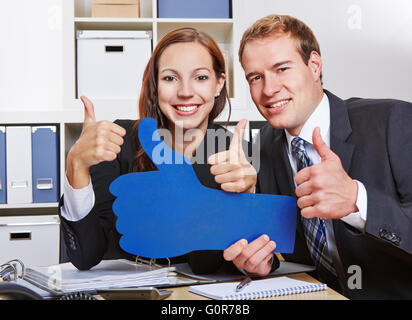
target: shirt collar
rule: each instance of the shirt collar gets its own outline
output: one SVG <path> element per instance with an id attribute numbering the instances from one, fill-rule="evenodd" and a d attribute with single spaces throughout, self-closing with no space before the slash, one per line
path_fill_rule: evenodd
<path id="1" fill-rule="evenodd" d="M 313 145 L 312 138 L 313 131 L 317 126 L 320 127 L 321 133 L 322 138 L 329 147 L 330 145 L 330 137 L 329 133 L 330 125 L 330 109 L 329 100 L 326 94 L 324 93 L 320 104 L 316 107 L 314 111 L 307 120 L 301 130 L 299 137 Z M 288 131 L 284 129 L 286 135 L 288 146 L 288 152 L 291 153 L 291 142 L 295 136 L 290 135 Z"/>

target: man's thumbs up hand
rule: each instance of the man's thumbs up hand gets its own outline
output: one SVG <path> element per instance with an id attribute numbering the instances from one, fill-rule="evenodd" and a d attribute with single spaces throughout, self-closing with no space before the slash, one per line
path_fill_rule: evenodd
<path id="1" fill-rule="evenodd" d="M 121 149 L 123 142 L 123 137 L 126 133 L 125 129 L 118 125 L 109 121 L 102 121 L 96 122 L 96 120 L 93 103 L 86 97 L 82 96 L 81 100 L 84 106 L 84 119 L 82 131 L 80 137 L 72 147 L 68 154 L 67 163 L 67 177 L 71 186 L 76 189 L 82 188 L 88 185 L 90 180 L 89 171 L 90 167 L 104 161 L 110 161 L 114 160 Z"/>
<path id="2" fill-rule="evenodd" d="M 247 122 L 247 119 L 242 119 L 237 125 L 230 145 L 229 150 L 214 154 L 208 158 L 208 161 L 211 166 L 211 172 L 215 177 L 215 181 L 221 185 L 222 190 L 232 192 L 242 192 L 253 193 L 257 179 L 257 174 L 255 169 L 247 160 L 242 147 L 243 136 Z"/>
<path id="3" fill-rule="evenodd" d="M 323 140 L 320 133 L 320 128 L 316 127 L 313 132 L 312 137 L 312 141 L 315 149 L 321 158 L 322 162 L 329 161 L 333 161 L 340 162 L 340 160 L 338 156 L 329 148 Z"/>
<path id="4" fill-rule="evenodd" d="M 318 217 L 326 219 L 339 219 L 351 213 L 359 211 L 356 205 L 358 187 L 357 183 L 347 174 L 343 168 L 339 157 L 326 145 L 321 136 L 319 126 L 313 130 L 312 142 L 321 159 L 321 163 L 300 170 L 295 176 L 295 180 L 297 187 L 295 191 L 298 198 L 297 204 L 301 210 L 301 214 L 306 218 Z"/>

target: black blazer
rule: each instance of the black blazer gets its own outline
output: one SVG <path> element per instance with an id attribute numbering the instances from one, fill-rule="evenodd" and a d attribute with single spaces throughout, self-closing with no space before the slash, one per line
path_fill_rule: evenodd
<path id="1" fill-rule="evenodd" d="M 333 230 L 343 273 L 338 276 L 343 287 L 343 291 L 348 297 L 357 299 L 402 298 L 412 298 L 412 173 L 410 162 L 412 158 L 412 103 L 394 100 L 378 100 L 354 98 L 342 100 L 325 90 L 330 102 L 330 138 L 331 148 L 340 158 L 344 168 L 351 178 L 361 181 L 367 190 L 367 220 L 364 231 L 360 232 L 340 220 L 333 220 Z M 292 172 L 285 148 L 285 131 L 274 129 L 267 123 L 261 132 L 261 164 L 258 179 L 257 191 L 262 193 L 295 196 Z M 312 263 L 303 233 L 303 228 L 298 211 L 296 240 L 293 254 L 284 254 L 285 260 L 308 264 Z M 361 289 L 353 289 L 354 273 L 348 268 L 352 265 L 361 267 Z M 327 283 L 335 288 L 335 284 Z"/>
<path id="2" fill-rule="evenodd" d="M 132 172 L 135 152 L 131 134 L 132 127 L 135 121 L 129 120 L 116 120 L 117 124 L 125 128 L 127 132 L 121 150 L 116 160 L 109 162 L 104 162 L 92 167 L 90 171 L 95 197 L 95 204 L 90 213 L 80 221 L 73 222 L 61 217 L 63 236 L 67 249 L 67 254 L 71 262 L 80 270 L 86 270 L 96 265 L 103 259 L 114 259 L 123 258 L 134 260 L 134 256 L 122 250 L 119 245 L 120 236 L 115 227 L 116 217 L 112 210 L 112 205 L 115 198 L 109 191 L 109 184 L 120 175 Z M 171 259 L 173 263 L 188 262 L 195 273 L 204 274 L 214 272 L 223 264 L 231 271 L 238 271 L 229 263 L 224 262 L 222 251 L 195 251 L 185 255 Z M 193 163 L 194 170 L 200 182 L 209 188 L 220 189 L 220 185 L 215 182 L 214 177 L 210 172 L 210 166 L 207 162 L 208 155 L 225 150 L 230 146 L 230 138 L 226 138 L 226 144 L 215 143 L 215 150 L 208 150 L 205 138 L 198 148 L 203 148 L 205 157 L 203 163 Z M 216 131 L 217 136 L 219 132 L 226 135 L 226 129 L 212 123 L 208 128 Z M 60 201 L 59 212 L 63 202 L 63 196 Z M 165 263 L 164 259 L 159 261 Z M 143 212 L 140 214 L 148 214 Z"/>

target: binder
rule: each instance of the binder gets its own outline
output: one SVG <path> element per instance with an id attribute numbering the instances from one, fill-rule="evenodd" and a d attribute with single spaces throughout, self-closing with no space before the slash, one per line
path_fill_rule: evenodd
<path id="1" fill-rule="evenodd" d="M 39 126 L 37 127 L 32 127 L 32 175 L 33 197 L 33 202 L 37 203 L 58 202 L 59 196 L 59 187 L 60 183 L 59 178 L 59 144 L 56 126 Z"/>
<path id="2" fill-rule="evenodd" d="M 0 204 L 2 204 L 6 203 L 6 192 L 7 188 L 6 179 L 6 131 L 4 126 L 0 126 Z"/>
<path id="3" fill-rule="evenodd" d="M 120 259 L 114 260 L 103 260 L 91 270 L 78 270 L 71 262 L 55 265 L 31 266 L 25 269 L 24 279 L 41 288 L 57 295 L 79 292 L 84 292 L 110 288 L 133 288 L 145 286 L 169 286 L 176 285 L 178 281 L 177 275 L 174 271 L 175 267 L 158 267 L 151 265 L 138 264 L 132 261 Z"/>
<path id="4" fill-rule="evenodd" d="M 31 126 L 6 126 L 6 159 L 7 165 L 6 169 L 7 181 L 7 204 L 19 204 L 32 203 L 32 177 L 31 134 Z"/>

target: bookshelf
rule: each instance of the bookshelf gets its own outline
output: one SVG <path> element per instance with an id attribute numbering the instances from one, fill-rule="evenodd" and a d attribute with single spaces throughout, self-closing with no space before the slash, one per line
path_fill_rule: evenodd
<path id="1" fill-rule="evenodd" d="M 30 72 L 33 81 L 23 81 L 21 88 L 17 86 L 11 87 L 11 91 L 0 99 L 0 126 L 25 125 L 54 125 L 58 127 L 60 147 L 60 194 L 62 194 L 67 154 L 81 132 L 83 119 L 83 105 L 76 95 L 76 31 L 81 30 L 144 30 L 152 32 L 152 47 L 169 31 L 182 27 L 193 27 L 210 34 L 227 54 L 229 91 L 232 108 L 230 120 L 232 124 L 243 118 L 251 120 L 260 120 L 260 114 L 245 102 L 244 95 L 248 90 L 241 67 L 237 59 L 237 50 L 241 35 L 237 19 L 242 0 L 232 0 L 232 18 L 222 19 L 191 19 L 157 18 L 157 0 L 140 0 L 140 18 L 91 18 L 91 0 L 64 0 L 34 1 L 24 0 L 8 5 L 7 10 L 0 14 L 2 25 L 12 27 L 16 36 L 22 37 L 25 42 L 17 44 L 16 51 L 27 51 L 29 67 L 35 66 Z M 97 120 L 138 119 L 138 99 L 94 100 Z M 57 215 L 58 203 L 0 204 L 0 216 L 33 216 L 47 215 L 54 219 Z M 17 83 L 26 77 L 27 70 L 19 69 L 11 80 Z M 217 120 L 223 123 L 227 120 L 228 113 L 226 109 Z M 21 15 L 20 21 L 26 21 L 17 25 L 13 17 Z M 7 53 L 6 59 L 13 59 L 13 53 Z M 13 35 L 5 39 L 14 44 Z M 22 1 L 27 8 L 21 12 Z M 36 67 L 36 58 L 41 63 Z M 36 42 L 36 36 L 42 39 Z M 45 69 L 44 75 L 39 71 Z M 12 99 L 18 95 L 20 99 Z"/>

